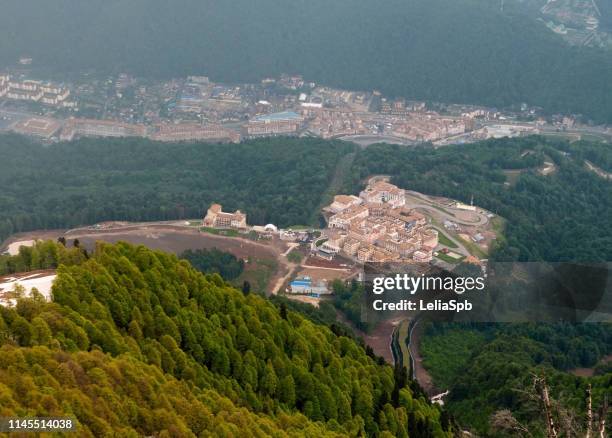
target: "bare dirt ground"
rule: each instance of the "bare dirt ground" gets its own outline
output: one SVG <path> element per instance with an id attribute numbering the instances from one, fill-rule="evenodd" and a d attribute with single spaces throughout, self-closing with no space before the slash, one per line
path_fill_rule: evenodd
<path id="1" fill-rule="evenodd" d="M 264 259 L 275 260 L 279 265 L 268 284 L 275 285 L 286 276 L 291 267 L 287 261 L 282 255 L 288 248 L 286 243 L 279 240 L 256 242 L 245 238 L 220 236 L 200 231 L 196 228 L 169 224 L 156 224 L 127 224 L 111 228 L 98 230 L 86 228 L 72 230 L 38 231 L 12 236 L 5 244 L 7 247 L 10 243 L 26 240 L 55 240 L 60 237 L 65 237 L 69 242 L 77 238 L 87 249 L 94 249 L 96 241 L 115 243 L 122 241 L 145 246 L 149 248 L 179 254 L 188 249 L 216 248 L 230 253 L 241 259 Z"/>
<path id="2" fill-rule="evenodd" d="M 291 300 L 300 302 L 310 304 L 313 306 L 318 308 L 320 304 L 321 300 L 320 298 L 302 295 L 295 295 L 289 294 L 285 297 Z"/>
<path id="3" fill-rule="evenodd" d="M 571 373 L 577 376 L 582 377 L 591 377 L 593 376 L 595 372 L 595 368 L 591 368 L 577 368 L 570 370 Z M 612 355 L 608 355 L 608 356 L 602 358 L 599 363 L 605 364 L 608 363 L 612 362 Z"/>
<path id="4" fill-rule="evenodd" d="M 351 270 L 354 264 L 341 259 L 337 257 L 333 260 L 329 260 L 323 259 L 319 257 L 313 256 L 309 256 L 303 263 L 303 267 L 316 268 L 328 269 L 345 270 Z"/>
<path id="5" fill-rule="evenodd" d="M 14 244 L 21 242 L 26 242 L 36 240 L 55 240 L 59 237 L 64 235 L 65 230 L 43 230 L 39 231 L 23 233 L 18 233 L 13 235 L 4 241 L 0 243 L 0 253 L 6 251 L 8 252 L 12 244 L 14 249 Z"/>
<path id="6" fill-rule="evenodd" d="M 410 350 L 414 361 L 414 370 L 416 379 L 419 384 L 425 391 L 428 395 L 430 397 L 441 392 L 433 385 L 433 380 L 431 376 L 423 365 L 423 359 L 420 353 L 420 341 L 422 334 L 422 325 L 417 323 L 411 334 Z"/>
<path id="7" fill-rule="evenodd" d="M 325 280 L 331 283 L 333 280 L 338 279 L 345 280 L 351 277 L 353 274 L 351 270 L 338 270 L 334 269 L 314 268 L 304 268 L 299 271 L 299 276 L 305 276 L 309 277 L 314 281 L 318 282 L 319 281 Z"/>
<path id="8" fill-rule="evenodd" d="M 592 171 L 602 178 L 612 180 L 612 173 L 605 172 L 604 170 L 596 166 L 592 163 L 586 159 L 585 164 L 588 169 Z"/>
<path id="9" fill-rule="evenodd" d="M 286 286 L 298 267 L 299 266 L 295 264 L 285 263 L 284 275 L 280 276 L 280 275 L 276 277 L 274 283 L 270 282 L 273 286 L 269 289 L 272 294 L 278 294 L 282 290 L 284 286 Z"/>
<path id="10" fill-rule="evenodd" d="M 387 363 L 393 364 L 394 360 L 391 345 L 393 333 L 396 327 L 400 322 L 402 320 L 387 320 L 380 323 L 372 332 L 368 334 L 354 326 L 341 312 L 337 311 L 337 320 L 343 323 L 351 328 L 356 336 L 362 338 L 366 344 L 372 348 L 375 354 L 384 358 Z"/>

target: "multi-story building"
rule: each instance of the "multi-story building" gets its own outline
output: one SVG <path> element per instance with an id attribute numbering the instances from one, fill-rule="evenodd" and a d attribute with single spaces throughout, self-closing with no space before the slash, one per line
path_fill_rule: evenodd
<path id="1" fill-rule="evenodd" d="M 232 228 L 243 229 L 248 227 L 247 222 L 247 216 L 239 210 L 233 213 L 222 212 L 222 205 L 214 203 L 210 206 L 203 221 L 203 226 L 207 227 L 224 228 Z"/>
<path id="2" fill-rule="evenodd" d="M 385 181 L 377 181 L 360 193 L 360 198 L 364 200 L 365 202 L 373 204 L 385 204 L 387 203 L 394 208 L 405 206 L 405 190 L 399 188 Z"/>
<path id="3" fill-rule="evenodd" d="M 344 244 L 343 251 L 347 254 L 351 256 L 355 256 L 357 253 L 360 247 L 360 241 L 356 239 L 352 238 L 348 237 L 350 238 L 347 238 Z"/>
<path id="4" fill-rule="evenodd" d="M 277 135 L 292 135 L 298 132 L 303 122 L 302 117 L 296 113 L 289 111 L 285 112 L 260 116 L 256 117 L 248 122 L 248 123 L 244 128 L 246 135 L 251 137 Z"/>
<path id="5" fill-rule="evenodd" d="M 363 200 L 356 196 L 352 195 L 336 195 L 331 205 L 326 209 L 335 214 L 345 210 L 351 207 L 359 205 L 363 203 Z"/>
<path id="6" fill-rule="evenodd" d="M 352 221 L 362 218 L 368 217 L 369 213 L 367 206 L 359 205 L 347 209 L 331 217 L 329 223 L 330 228 L 339 228 L 344 230 L 348 229 Z"/>
<path id="7" fill-rule="evenodd" d="M 70 90 L 63 86 L 51 83 L 31 80 L 12 80 L 7 76 L 0 76 L 0 97 L 5 97 L 9 99 L 26 101 L 39 102 L 48 105 L 60 107 L 75 107 L 76 103 L 68 100 L 70 96 Z"/>
<path id="8" fill-rule="evenodd" d="M 384 181 L 379 181 L 370 185 L 360 194 L 360 198 L 340 195 L 335 197 L 333 203 L 324 210 L 334 213 L 329 219 L 330 236 L 328 253 L 338 253 L 333 250 L 340 246 L 340 252 L 364 262 L 385 262 L 401 260 L 426 260 L 438 243 L 438 232 L 427 227 L 427 220 L 424 215 L 405 207 L 405 191 Z"/>
<path id="9" fill-rule="evenodd" d="M 141 137 L 146 135 L 146 127 L 143 125 L 136 125 L 106 120 L 71 118 L 65 124 L 60 139 L 68 141 L 76 137 Z"/>
<path id="10" fill-rule="evenodd" d="M 155 132 L 151 134 L 150 138 L 157 141 L 167 142 L 186 141 L 208 141 L 231 142 L 236 143 L 240 141 L 240 134 L 236 132 L 226 129 L 222 126 L 217 124 L 194 124 L 182 123 L 180 124 L 161 124 L 157 126 Z"/>
<path id="11" fill-rule="evenodd" d="M 433 257 L 433 252 L 430 250 L 419 250 L 414 252 L 413 256 L 413 260 L 418 263 L 428 263 L 432 261 Z"/>
<path id="12" fill-rule="evenodd" d="M 45 140 L 50 140 L 58 134 L 62 126 L 60 122 L 57 120 L 49 118 L 37 117 L 33 118 L 22 120 L 15 124 L 12 129 L 16 132 L 21 134 L 39 138 Z"/>

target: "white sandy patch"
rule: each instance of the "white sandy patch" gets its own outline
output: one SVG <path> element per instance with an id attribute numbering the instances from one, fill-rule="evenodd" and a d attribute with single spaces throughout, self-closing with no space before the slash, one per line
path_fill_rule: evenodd
<path id="1" fill-rule="evenodd" d="M 25 289 L 24 296 L 30 296 L 32 292 L 32 289 L 36 288 L 45 298 L 47 301 L 51 301 L 51 291 L 53 283 L 57 275 L 53 274 L 42 276 L 35 274 L 19 278 L 11 277 L 2 279 L 0 285 L 0 305 L 16 305 L 16 300 L 11 296 L 17 283 Z"/>
<path id="2" fill-rule="evenodd" d="M 11 256 L 17 255 L 19 253 L 19 249 L 21 246 L 30 247 L 34 246 L 35 242 L 34 240 L 23 240 L 25 241 L 20 241 L 9 244 L 7 251 Z"/>

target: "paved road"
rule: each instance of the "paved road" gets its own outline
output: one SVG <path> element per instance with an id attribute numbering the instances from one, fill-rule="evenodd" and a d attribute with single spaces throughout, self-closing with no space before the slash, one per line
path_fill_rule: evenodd
<path id="1" fill-rule="evenodd" d="M 468 221 L 460 219 L 452 214 L 454 212 L 458 213 L 462 211 L 448 207 L 437 206 L 451 213 L 449 214 L 435 207 L 436 203 L 428 198 L 428 197 L 419 193 L 411 191 L 407 191 L 406 198 L 407 205 L 411 208 L 418 208 L 427 210 L 433 214 L 442 218 L 462 225 L 471 226 L 482 226 L 488 224 L 488 216 L 477 211 L 473 212 L 479 219 L 476 221 Z M 411 198 L 416 198 L 418 202 L 415 203 Z"/>

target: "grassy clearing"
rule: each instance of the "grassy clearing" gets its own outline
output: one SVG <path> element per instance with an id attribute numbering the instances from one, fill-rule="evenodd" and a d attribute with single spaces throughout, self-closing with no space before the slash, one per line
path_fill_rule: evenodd
<path id="1" fill-rule="evenodd" d="M 455 249 L 458 248 L 458 245 L 447 237 L 440 229 L 436 228 L 438 232 L 439 243 L 447 247 Z"/>
<path id="2" fill-rule="evenodd" d="M 402 365 L 409 368 L 410 364 L 410 354 L 407 343 L 408 341 L 408 332 L 410 325 L 410 320 L 403 320 L 398 330 L 398 341 L 402 356 Z"/>
<path id="3" fill-rule="evenodd" d="M 271 280 L 278 268 L 278 264 L 275 260 L 267 258 L 256 258 L 254 259 L 250 259 L 248 264 L 246 265 L 245 270 L 238 279 L 235 280 L 234 284 L 240 288 L 245 281 L 248 281 L 251 285 L 254 291 L 261 292 L 267 292 Z"/>
<path id="4" fill-rule="evenodd" d="M 470 254 L 477 257 L 481 259 L 487 258 L 488 256 L 489 255 L 476 244 L 474 242 L 463 239 L 461 237 L 457 236 L 457 240 L 462 244 L 463 244 Z"/>
<path id="5" fill-rule="evenodd" d="M 517 182 L 521 174 L 527 170 L 525 169 L 514 169 L 512 170 L 503 170 L 503 172 L 507 179 L 507 182 L 512 186 L 516 185 Z"/>
<path id="6" fill-rule="evenodd" d="M 203 232 L 215 235 L 230 237 L 239 237 L 240 233 L 236 230 L 228 229 L 219 229 L 207 227 L 200 227 L 200 231 Z"/>
<path id="7" fill-rule="evenodd" d="M 459 258 L 454 258 L 448 255 L 439 252 L 437 256 L 436 257 L 441 260 L 451 264 L 459 264 L 462 260 L 466 259 L 463 256 Z"/>
<path id="8" fill-rule="evenodd" d="M 292 263 L 298 264 L 302 261 L 303 257 L 302 253 L 298 250 L 292 250 L 287 256 L 288 261 Z"/>

